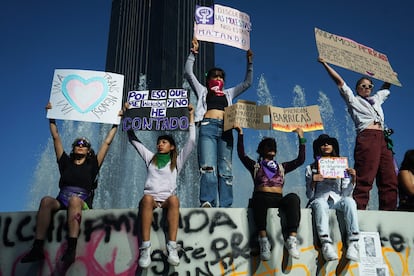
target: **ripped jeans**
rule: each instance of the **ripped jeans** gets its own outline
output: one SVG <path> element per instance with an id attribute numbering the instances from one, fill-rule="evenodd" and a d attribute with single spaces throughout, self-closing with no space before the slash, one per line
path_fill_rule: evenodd
<path id="1" fill-rule="evenodd" d="M 200 203 L 209 202 L 213 208 L 217 206 L 217 193 L 219 197 L 219 207 L 230 207 L 233 201 L 232 178 L 233 180 L 232 170 L 233 133 L 231 129 L 227 131 L 223 132 L 223 120 L 213 119 L 207 119 L 202 120 L 199 132 L 198 153 L 198 157 L 201 176 L 200 185 Z"/>
<path id="2" fill-rule="evenodd" d="M 330 227 L 329 223 L 330 219 L 330 209 L 334 209 L 342 214 L 344 219 L 346 230 L 348 242 L 354 241 L 358 241 L 359 237 L 359 229 L 357 209 L 355 201 L 352 197 L 343 197 L 339 200 L 335 204 L 331 197 L 327 200 L 323 198 L 318 198 L 312 201 L 310 206 L 311 206 L 314 217 L 317 232 L 320 239 L 321 243 L 327 242 L 332 243 L 332 240 L 330 236 Z"/>

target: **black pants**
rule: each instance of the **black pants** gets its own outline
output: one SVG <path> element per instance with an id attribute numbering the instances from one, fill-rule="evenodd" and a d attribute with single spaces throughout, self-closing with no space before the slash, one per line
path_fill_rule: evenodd
<path id="1" fill-rule="evenodd" d="M 300 210 L 300 198 L 294 193 L 290 193 L 283 197 L 283 195 L 278 193 L 262 192 L 254 192 L 251 202 L 251 207 L 253 211 L 253 216 L 257 230 L 260 231 L 266 231 L 267 217 L 267 212 L 268 208 L 279 208 L 279 214 L 286 219 L 286 223 L 282 223 L 282 229 L 283 233 L 289 233 L 296 232 L 299 226 L 301 213 Z"/>

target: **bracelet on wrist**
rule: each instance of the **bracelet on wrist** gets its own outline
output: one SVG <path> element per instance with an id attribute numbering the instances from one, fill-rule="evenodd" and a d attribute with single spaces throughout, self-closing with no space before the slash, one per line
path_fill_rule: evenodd
<path id="1" fill-rule="evenodd" d="M 304 137 L 300 138 L 299 139 L 300 144 L 305 144 L 307 142 L 306 138 L 302 138 Z"/>

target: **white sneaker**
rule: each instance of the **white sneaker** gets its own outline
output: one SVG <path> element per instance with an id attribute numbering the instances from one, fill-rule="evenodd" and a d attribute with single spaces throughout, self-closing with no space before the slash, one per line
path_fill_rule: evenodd
<path id="1" fill-rule="evenodd" d="M 172 245 L 169 243 L 167 243 L 168 260 L 167 258 L 167 260 L 169 264 L 174 266 L 178 266 L 180 261 L 179 262 L 179 258 L 177 250 L 177 245 Z"/>
<path id="2" fill-rule="evenodd" d="M 349 243 L 348 248 L 346 254 L 346 258 L 352 261 L 358 262 L 359 260 L 359 246 L 357 241 L 353 241 Z"/>
<path id="3" fill-rule="evenodd" d="M 261 260 L 266 261 L 270 259 L 271 257 L 271 246 L 267 238 L 263 238 L 259 237 L 260 254 L 260 256 Z"/>
<path id="4" fill-rule="evenodd" d="M 151 261 L 151 246 L 147 246 L 149 247 L 141 247 L 140 250 L 139 266 L 142 268 L 146 268 L 150 265 Z"/>
<path id="5" fill-rule="evenodd" d="M 299 252 L 297 248 L 297 238 L 294 236 L 289 236 L 284 243 L 284 244 L 290 255 L 294 258 L 299 259 Z"/>
<path id="6" fill-rule="evenodd" d="M 326 261 L 330 261 L 337 260 L 338 258 L 338 256 L 333 247 L 331 243 L 327 242 L 322 245 L 322 250 L 323 256 Z"/>
<path id="7" fill-rule="evenodd" d="M 207 201 L 205 202 L 201 205 L 201 208 L 210 208 L 213 206 Z"/>

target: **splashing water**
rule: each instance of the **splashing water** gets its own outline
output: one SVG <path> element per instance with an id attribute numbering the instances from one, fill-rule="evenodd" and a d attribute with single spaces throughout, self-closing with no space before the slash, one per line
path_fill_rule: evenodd
<path id="1" fill-rule="evenodd" d="M 147 172 L 145 163 L 129 142 L 126 134 L 119 127 L 118 131 L 105 158 L 98 177 L 98 187 L 95 193 L 93 208 L 136 208 L 142 196 Z M 58 194 L 59 173 L 53 146 L 53 142 L 50 137 L 34 174 L 34 182 L 29 195 L 28 209 L 36 210 L 41 198 L 46 195 L 54 196 Z M 69 121 L 58 122 L 59 132 L 65 149 L 71 149 L 72 142 L 76 137 L 85 136 L 90 139 L 93 149 L 97 152 L 102 142 L 112 126 L 111 125 Z M 193 207 L 198 206 L 199 176 L 196 148 L 190 156 L 180 174 L 177 183 L 177 188 L 182 207 Z M 137 131 L 136 135 L 148 149 L 156 151 L 156 141 L 161 132 L 157 131 Z M 187 131 L 168 132 L 173 136 L 179 150 L 183 147 L 187 139 Z M 146 77 L 141 75 L 138 90 L 146 90 Z M 188 89 L 189 85 L 184 82 L 183 87 Z M 190 96 L 190 102 L 194 102 Z"/>
<path id="2" fill-rule="evenodd" d="M 146 178 L 146 166 L 142 159 L 128 141 L 127 134 L 119 130 L 105 159 L 99 175 L 99 182 L 94 201 L 94 208 L 136 208 L 143 194 L 144 183 Z M 325 93 L 319 92 L 317 99 L 325 129 L 321 132 L 308 132 L 304 135 L 307 139 L 306 161 L 303 165 L 287 175 L 284 193 L 294 192 L 300 196 L 303 208 L 308 200 L 305 195 L 305 180 L 304 176 L 305 166 L 313 161 L 312 142 L 322 133 L 326 133 L 337 138 L 339 142 L 342 156 L 348 156 L 349 164 L 353 167 L 353 150 L 355 138 L 354 124 L 345 108 L 336 115 L 330 100 Z M 34 183 L 30 190 L 28 208 L 36 211 L 41 198 L 46 195 L 57 196 L 59 175 L 52 139 L 50 137 L 34 174 Z M 246 144 L 246 153 L 253 159 L 257 158 L 256 148 L 259 142 L 264 136 L 270 136 L 276 138 L 278 150 L 276 160 L 280 163 L 294 159 L 297 155 L 298 141 L 296 133 L 288 133 L 270 130 L 257 130 L 245 129 L 245 141 L 253 141 Z M 59 126 L 64 149 L 70 149 L 72 141 L 77 137 L 84 136 L 89 138 L 95 151 L 99 150 L 99 147 L 111 126 L 83 122 L 63 121 Z M 179 176 L 177 184 L 181 207 L 198 207 L 199 181 L 199 174 L 196 148 L 191 154 Z M 251 177 L 238 158 L 237 153 L 233 153 L 233 170 L 234 202 L 233 207 L 246 207 L 253 188 Z M 258 86 L 256 91 L 258 99 L 257 104 L 278 106 L 277 99 L 272 96 L 263 74 L 259 79 Z M 161 132 L 140 131 L 135 133 L 147 148 L 156 150 L 156 138 Z M 295 108 L 307 105 L 305 90 L 298 84 L 293 89 L 292 104 Z M 183 131 L 170 132 L 175 138 L 178 148 L 182 148 L 187 138 L 187 133 Z M 375 209 L 376 195 L 373 188 L 369 209 Z M 194 93 L 190 93 L 190 102 L 195 103 Z M 145 81 L 143 79 L 139 89 L 144 90 Z M 188 83 L 184 82 L 183 87 L 190 90 Z"/>

